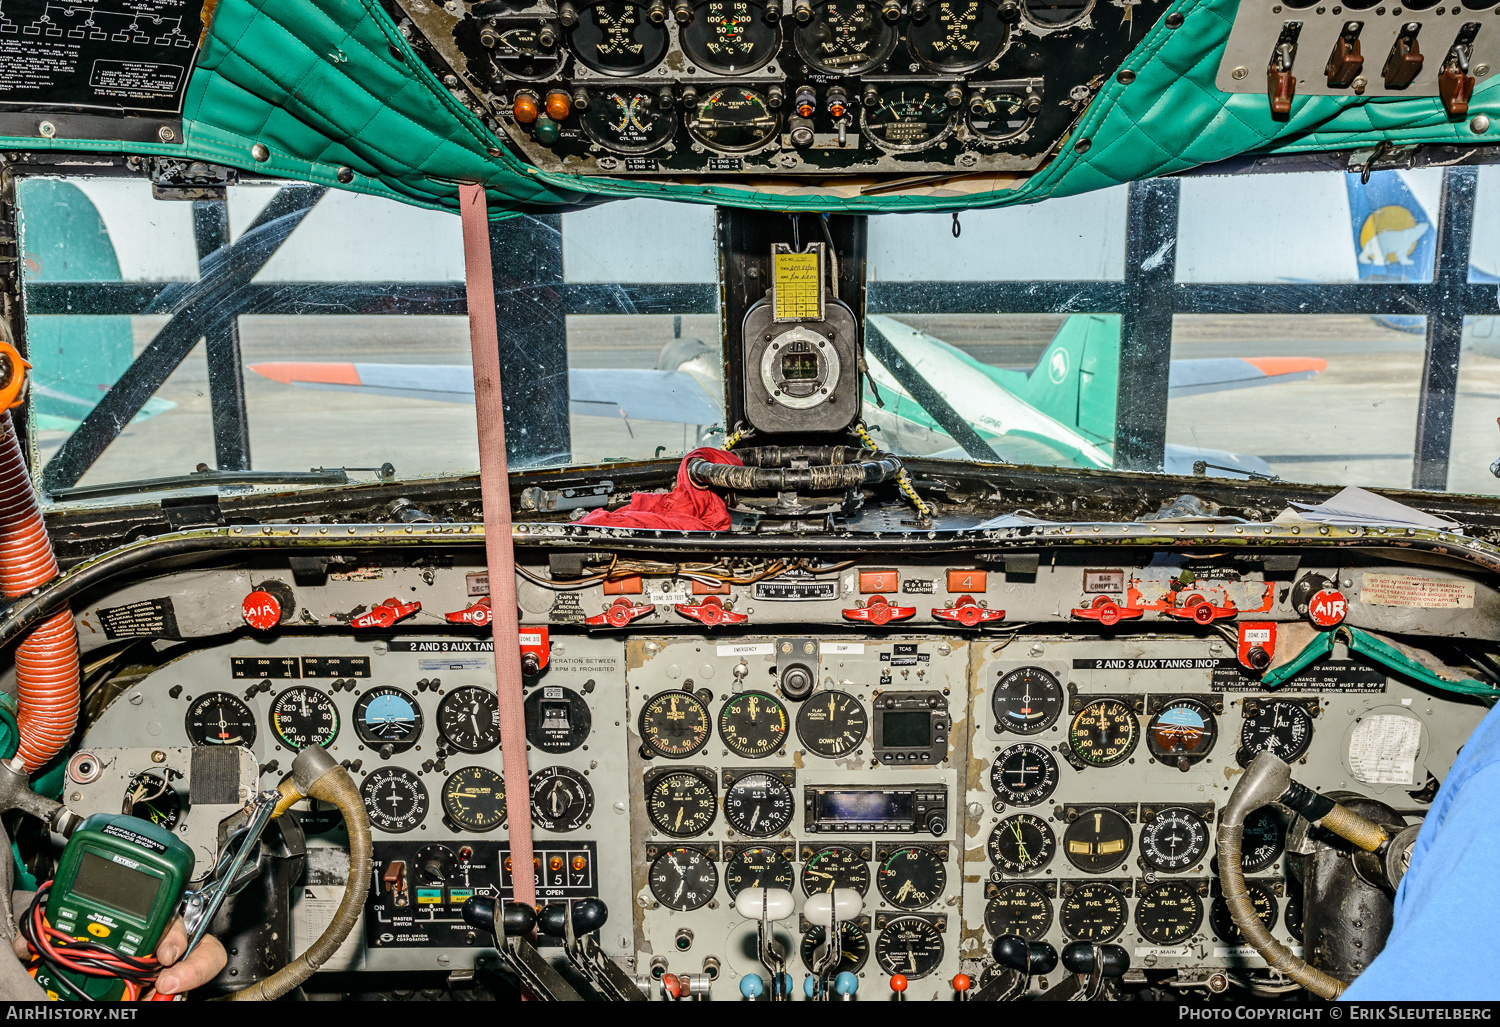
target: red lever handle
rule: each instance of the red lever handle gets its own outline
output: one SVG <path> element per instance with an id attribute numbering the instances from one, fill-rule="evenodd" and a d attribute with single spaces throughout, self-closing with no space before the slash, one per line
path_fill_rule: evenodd
<path id="1" fill-rule="evenodd" d="M 973 627 L 981 623 L 1000 621 L 1005 617 L 1005 610 L 992 610 L 982 607 L 971 595 L 962 595 L 952 608 L 933 608 L 932 613 L 934 618 L 957 623 L 966 627 Z"/>
<path id="2" fill-rule="evenodd" d="M 651 615 L 655 612 L 655 606 L 651 604 L 635 605 L 628 599 L 622 597 L 617 599 L 602 613 L 585 619 L 585 625 L 593 627 L 601 627 L 606 626 L 618 628 L 623 627 L 640 618 Z"/>
<path id="3" fill-rule="evenodd" d="M 467 624 L 482 627 L 488 625 L 491 621 L 493 616 L 490 597 L 485 596 L 464 610 L 447 613 L 444 617 L 448 623 Z"/>
<path id="4" fill-rule="evenodd" d="M 843 609 L 843 616 L 850 620 L 867 622 L 876 625 L 883 625 L 891 621 L 908 619 L 916 615 L 916 606 L 892 606 L 881 596 L 873 596 L 863 608 Z"/>
<path id="5" fill-rule="evenodd" d="M 1239 611 L 1232 601 L 1228 601 L 1224 607 L 1215 606 L 1201 595 L 1193 594 L 1188 597 L 1183 605 L 1165 609 L 1163 612 L 1170 616 L 1181 619 L 1191 619 L 1201 625 L 1208 625 L 1219 619 L 1235 617 Z"/>
<path id="6" fill-rule="evenodd" d="M 417 601 L 403 603 L 392 597 L 350 621 L 350 626 L 357 629 L 368 628 L 384 629 L 410 616 L 421 609 L 421 603 Z"/>
<path id="7" fill-rule="evenodd" d="M 709 628 L 723 624 L 733 624 L 742 623 L 748 620 L 748 615 L 725 609 L 719 596 L 706 596 L 697 604 L 676 604 L 675 609 L 681 615 L 700 622 Z"/>
<path id="8" fill-rule="evenodd" d="M 1071 611 L 1074 617 L 1096 620 L 1106 626 L 1112 626 L 1125 619 L 1137 619 L 1143 616 L 1144 610 L 1132 607 L 1122 607 L 1106 596 L 1098 596 L 1088 608 L 1076 608 Z"/>

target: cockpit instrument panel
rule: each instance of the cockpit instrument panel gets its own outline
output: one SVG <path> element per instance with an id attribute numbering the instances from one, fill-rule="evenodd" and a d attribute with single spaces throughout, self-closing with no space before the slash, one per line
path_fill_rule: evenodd
<path id="1" fill-rule="evenodd" d="M 1164 0 L 1112 5 L 1096 0 L 691 0 L 546 0 L 533 4 L 383 0 L 387 9 L 424 62 L 522 158 L 543 170 L 585 175 L 896 175 L 1036 170 L 1053 153 L 1102 85 L 1165 10 Z"/>

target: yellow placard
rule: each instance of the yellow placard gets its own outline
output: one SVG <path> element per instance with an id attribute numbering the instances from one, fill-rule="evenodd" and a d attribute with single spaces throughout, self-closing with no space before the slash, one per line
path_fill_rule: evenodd
<path id="1" fill-rule="evenodd" d="M 775 319 L 779 321 L 794 320 L 814 320 L 820 317 L 819 303 L 820 283 L 819 258 L 816 252 L 806 253 L 773 253 L 774 271 Z"/>

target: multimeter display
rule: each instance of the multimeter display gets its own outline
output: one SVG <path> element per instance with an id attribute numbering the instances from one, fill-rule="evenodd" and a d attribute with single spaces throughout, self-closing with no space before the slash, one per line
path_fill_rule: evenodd
<path id="1" fill-rule="evenodd" d="M 163 880 L 158 876 L 141 873 L 128 866 L 126 858 L 118 856 L 107 858 L 93 851 L 85 850 L 81 855 L 71 888 L 73 894 L 135 916 L 143 920 L 149 919 Z"/>

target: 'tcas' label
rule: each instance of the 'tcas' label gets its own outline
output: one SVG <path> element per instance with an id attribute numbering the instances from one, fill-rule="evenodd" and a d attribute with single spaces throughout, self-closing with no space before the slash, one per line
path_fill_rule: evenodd
<path id="1" fill-rule="evenodd" d="M 267 591 L 257 590 L 248 594 L 244 599 L 242 608 L 244 620 L 253 628 L 264 631 L 275 627 L 280 621 L 282 612 L 280 602 Z"/>
<path id="2" fill-rule="evenodd" d="M 1347 611 L 1347 602 L 1343 593 L 1337 590 L 1325 589 L 1314 594 L 1309 604 L 1309 618 L 1317 627 L 1331 628 L 1344 621 Z"/>

